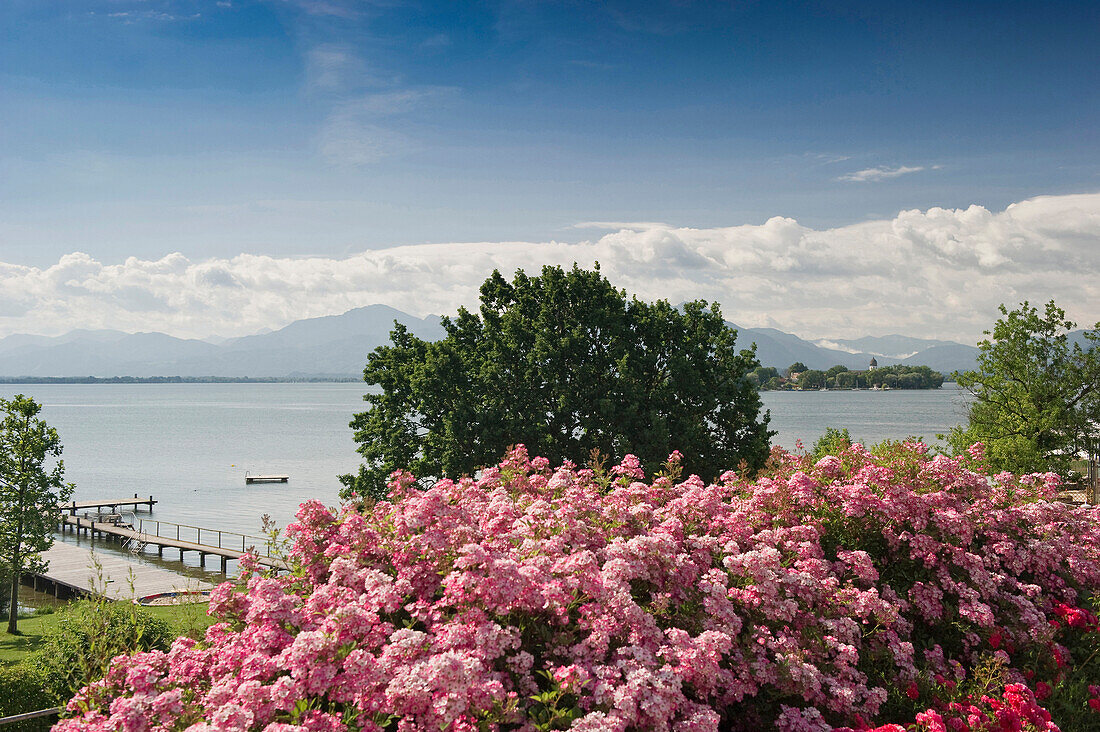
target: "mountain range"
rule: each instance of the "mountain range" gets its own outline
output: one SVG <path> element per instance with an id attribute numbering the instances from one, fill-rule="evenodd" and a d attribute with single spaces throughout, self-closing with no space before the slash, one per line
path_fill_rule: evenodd
<path id="1" fill-rule="evenodd" d="M 199 377 L 359 377 L 371 350 L 387 343 L 395 320 L 405 325 L 412 334 L 429 341 L 445 335 L 438 316 L 419 318 L 383 305 L 371 305 L 337 315 L 300 320 L 274 331 L 216 342 L 178 338 L 160 333 L 127 333 L 111 330 L 78 330 L 56 337 L 16 334 L 0 339 L 0 377 L 143 377 L 166 376 Z M 849 340 L 826 339 L 811 341 L 772 328 L 742 328 L 730 323 L 738 332 L 738 346 L 746 347 L 755 342 L 761 364 L 783 369 L 798 361 L 810 368 L 825 369 L 838 363 L 852 369 L 866 369 L 872 357 L 882 366 L 894 364 L 926 365 L 945 374 L 975 367 L 977 348 L 954 342 L 893 335 Z"/>

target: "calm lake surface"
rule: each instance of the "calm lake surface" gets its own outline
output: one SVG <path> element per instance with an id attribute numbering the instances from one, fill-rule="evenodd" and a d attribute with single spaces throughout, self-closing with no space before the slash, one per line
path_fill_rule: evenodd
<path id="1" fill-rule="evenodd" d="M 362 383 L 323 383 L 315 384 L 188 384 L 0 385 L 0 395 L 28 394 L 44 405 L 43 416 L 61 434 L 67 478 L 76 484 L 77 501 L 151 495 L 159 501 L 152 516 L 163 520 L 249 534 L 259 534 L 261 515 L 270 514 L 281 526 L 290 522 L 301 500 L 314 497 L 331 506 L 338 502 L 338 474 L 356 472 L 359 462 L 348 421 L 362 406 Z M 870 443 L 915 435 L 930 441 L 964 419 L 964 396 L 952 385 L 933 391 L 764 392 L 762 396 L 780 445 L 791 448 L 798 439 L 808 447 L 830 426 L 848 428 L 853 438 Z M 290 475 L 288 484 L 245 485 L 245 473 Z"/>
<path id="2" fill-rule="evenodd" d="M 828 427 L 847 428 L 852 439 L 869 445 L 887 439 L 923 438 L 927 444 L 937 444 L 936 435 L 948 432 L 950 428 L 967 421 L 967 406 L 971 400 L 969 393 L 961 390 L 952 382 L 937 390 L 876 390 L 807 392 L 791 391 L 767 391 L 761 393 L 763 404 L 771 413 L 770 428 L 779 432 L 772 441 L 791 450 L 799 439 L 809 449 Z"/>

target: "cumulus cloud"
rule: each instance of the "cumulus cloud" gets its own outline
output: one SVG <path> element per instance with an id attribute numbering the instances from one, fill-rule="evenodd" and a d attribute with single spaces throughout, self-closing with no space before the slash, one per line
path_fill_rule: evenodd
<path id="1" fill-rule="evenodd" d="M 544 264 L 591 266 L 597 260 L 611 281 L 644 299 L 666 298 L 674 302 L 697 298 L 719 301 L 727 318 L 745 326 L 776 327 L 813 338 L 892 333 L 974 342 L 996 317 L 997 304 L 1056 299 L 1078 323 L 1090 325 L 1100 319 L 1100 193 L 1033 198 L 994 212 L 984 208 L 909 210 L 889 219 L 824 230 L 811 229 L 790 218 L 775 217 L 761 224 L 702 229 L 651 223 L 615 226 L 603 236 L 580 242 L 475 242 L 428 244 L 366 251 L 343 258 L 279 258 L 250 254 L 195 262 L 177 252 L 156 260 L 129 259 L 113 265 L 75 251 L 45 269 L 0 262 L 0 336 L 16 332 L 55 334 L 78 328 L 115 328 L 128 331 L 161 331 L 180 336 L 238 335 L 281 326 L 296 319 L 339 313 L 363 305 L 383 303 L 417 315 L 455 312 L 459 306 L 476 307 L 478 286 L 495 267 L 508 275 L 521 268 L 534 273 Z"/>
<path id="2" fill-rule="evenodd" d="M 923 166 L 899 166 L 894 168 L 884 167 L 876 167 L 868 168 L 844 175 L 838 177 L 837 180 L 847 182 L 871 182 L 894 178 L 913 173 L 924 171 L 926 168 Z"/>

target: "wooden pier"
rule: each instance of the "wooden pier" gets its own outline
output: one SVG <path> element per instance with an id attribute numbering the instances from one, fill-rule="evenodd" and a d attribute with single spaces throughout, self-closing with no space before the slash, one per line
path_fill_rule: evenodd
<path id="1" fill-rule="evenodd" d="M 143 551 L 148 546 L 155 546 L 159 556 L 163 557 L 165 548 L 178 550 L 181 562 L 185 552 L 197 552 L 200 556 L 200 564 L 205 568 L 206 557 L 212 555 L 220 558 L 222 574 L 226 574 L 229 560 L 237 560 L 249 550 L 248 539 L 257 539 L 261 547 L 266 540 L 237 533 L 139 518 L 137 526 L 126 525 L 114 520 L 96 520 L 100 517 L 84 517 L 72 515 L 63 515 L 62 531 L 69 530 L 87 535 L 94 541 L 96 537 L 116 539 L 135 553 Z M 260 555 L 257 560 L 262 565 L 286 570 L 287 565 L 280 559 Z M 196 541 L 183 539 L 181 530 L 192 530 L 196 532 Z M 202 542 L 203 532 L 212 538 L 217 536 L 217 545 Z M 162 536 L 162 527 L 172 533 L 173 526 L 175 536 Z M 235 543 L 233 547 L 228 546 L 229 539 Z M 104 518 L 118 518 L 113 516 Z"/>
<path id="2" fill-rule="evenodd" d="M 98 501 L 74 501 L 59 506 L 62 510 L 74 514 L 79 510 L 99 510 L 103 508 L 109 508 L 112 513 L 116 513 L 119 507 L 131 507 L 135 509 L 141 506 L 148 506 L 150 513 L 157 502 L 151 495 L 146 499 L 134 494 L 133 499 L 127 498 Z"/>
<path id="3" fill-rule="evenodd" d="M 95 553 L 90 549 L 57 540 L 42 556 L 48 567 L 45 571 L 25 577 L 24 582 L 39 591 L 49 592 L 57 597 L 74 595 L 100 595 L 113 600 L 134 599 L 154 594 L 187 590 L 208 590 L 212 588 L 211 583 L 190 578 L 168 570 L 131 561 L 113 554 Z M 96 561 L 101 570 L 97 576 Z"/>

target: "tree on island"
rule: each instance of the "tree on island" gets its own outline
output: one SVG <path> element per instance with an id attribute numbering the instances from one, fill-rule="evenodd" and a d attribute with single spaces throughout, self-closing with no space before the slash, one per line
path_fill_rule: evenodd
<path id="1" fill-rule="evenodd" d="M 809 369 L 802 372 L 798 380 L 799 386 L 804 389 L 819 389 L 826 386 L 825 373 L 819 370 Z"/>
<path id="2" fill-rule="evenodd" d="M 1002 303 L 999 309 L 1003 316 L 987 334 L 990 338 L 979 342 L 978 370 L 957 374 L 957 383 L 976 397 L 969 409 L 969 423 L 954 428 L 947 437 L 956 454 L 975 442 L 983 442 L 992 468 L 1022 473 L 1051 470 L 1066 473 L 1077 451 L 1083 448 L 1100 423 L 1100 390 L 1100 323 L 1083 335 L 1092 345 L 1086 350 L 1076 343 L 1070 344 L 1067 334 L 1076 326 L 1051 299 L 1042 314 L 1025 300 L 1017 310 L 1008 311 Z"/>
<path id="3" fill-rule="evenodd" d="M 939 389 L 944 381 L 943 375 L 927 366 L 892 365 L 865 371 L 851 371 L 843 365 L 834 365 L 826 371 L 811 369 L 799 362 L 786 369 L 791 378 L 781 380 L 776 374 L 766 378 L 766 367 L 756 368 L 749 376 L 762 390 L 791 389 L 812 390 L 831 387 L 840 389 L 886 387 L 902 389 Z"/>
<path id="4" fill-rule="evenodd" d="M 480 289 L 480 316 L 461 308 L 456 318 L 443 318 L 446 338 L 433 342 L 421 341 L 396 322 L 391 344 L 377 348 L 369 357 L 363 379 L 382 391 L 364 396 L 368 409 L 351 422 L 364 462 L 358 474 L 341 476 L 346 495 L 385 496 L 387 476 L 396 468 L 408 469 L 418 476 L 462 476 L 497 461 L 512 444 L 525 444 L 532 455 L 584 464 L 596 450 L 607 457 L 638 456 L 644 465 L 659 466 L 674 449 L 682 452 L 684 469 L 711 481 L 723 470 L 741 465 L 752 471 L 761 468 L 769 455 L 769 417 L 748 374 L 759 365 L 753 350 L 735 349 L 736 332 L 724 324 L 718 305 L 696 300 L 677 308 L 665 301 L 643 302 L 614 287 L 599 271 L 574 268 L 544 267 L 540 276 L 531 277 L 519 270 L 510 283 L 496 270 Z"/>
<path id="5" fill-rule="evenodd" d="M 767 384 L 771 379 L 779 377 L 778 368 L 761 366 L 755 369 L 748 375 L 750 380 L 759 387 Z"/>
<path id="6" fill-rule="evenodd" d="M 7 632 L 17 634 L 18 592 L 21 575 L 27 571 L 36 571 L 44 568 L 39 554 L 53 545 L 52 532 L 59 519 L 59 504 L 68 500 L 74 487 L 63 482 L 64 464 L 59 458 L 62 448 L 57 432 L 38 417 L 42 407 L 32 399 L 21 394 L 10 400 L 0 398 L 0 489 L 0 558 L 8 572 L 11 584 Z M 48 464 L 52 459 L 57 459 L 51 470 Z"/>

